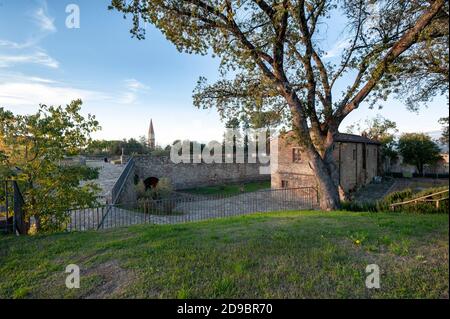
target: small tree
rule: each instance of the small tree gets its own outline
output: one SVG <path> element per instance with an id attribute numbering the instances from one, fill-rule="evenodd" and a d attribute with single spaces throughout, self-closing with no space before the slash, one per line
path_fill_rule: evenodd
<path id="1" fill-rule="evenodd" d="M 96 203 L 98 187 L 90 183 L 80 186 L 80 181 L 86 179 L 86 170 L 78 167 L 68 167 L 61 164 L 66 155 L 76 155 L 91 142 L 90 133 L 100 128 L 94 116 L 89 115 L 87 119 L 80 115 L 81 100 L 75 100 L 65 107 L 41 105 L 37 113 L 30 115 L 16 115 L 0 107 L 0 162 L 3 174 L 2 178 L 8 178 L 16 180 L 21 184 L 25 202 L 26 217 L 34 216 L 36 223 L 36 231 L 52 231 L 62 229 L 68 218 L 67 210 L 72 208 L 83 207 Z"/>
<path id="2" fill-rule="evenodd" d="M 398 144 L 398 149 L 403 158 L 404 163 L 414 165 L 419 170 L 419 174 L 423 174 L 423 169 L 425 164 L 434 164 L 441 158 L 440 154 L 440 150 L 438 146 L 428 135 L 421 133 L 404 133 L 400 138 Z"/>

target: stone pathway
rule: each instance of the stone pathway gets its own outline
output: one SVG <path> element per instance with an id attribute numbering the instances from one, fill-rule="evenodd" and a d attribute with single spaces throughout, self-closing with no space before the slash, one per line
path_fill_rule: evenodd
<path id="1" fill-rule="evenodd" d="M 90 181 L 86 181 L 83 183 L 93 183 L 97 184 L 101 188 L 100 195 L 104 200 L 103 203 L 106 203 L 106 199 L 110 199 L 111 195 L 111 191 L 117 180 L 121 174 L 124 168 L 124 165 L 107 163 L 101 161 L 87 160 L 86 163 L 87 166 L 95 168 L 99 168 L 99 175 L 98 179 Z"/>

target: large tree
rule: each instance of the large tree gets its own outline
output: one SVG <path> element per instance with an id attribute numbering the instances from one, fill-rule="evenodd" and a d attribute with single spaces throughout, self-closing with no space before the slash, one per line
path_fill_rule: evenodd
<path id="1" fill-rule="evenodd" d="M 432 140 L 430 136 L 422 133 L 405 133 L 399 138 L 398 145 L 398 149 L 403 158 L 403 162 L 409 164 L 413 165 L 418 169 L 419 174 L 423 174 L 424 165 L 429 164 L 433 165 L 440 159 L 441 159 L 439 146 Z"/>
<path id="2" fill-rule="evenodd" d="M 448 3 L 442 13 L 442 17 L 448 16 L 446 19 L 437 19 L 429 26 L 425 32 L 422 32 L 421 37 L 416 45 L 412 47 L 407 55 L 400 56 L 397 62 L 398 65 L 394 80 L 394 85 L 388 82 L 385 90 L 392 91 L 392 86 L 397 93 L 397 97 L 404 101 L 410 110 L 414 111 L 418 111 L 421 106 L 428 103 L 436 96 L 446 96 L 448 101 L 449 83 L 449 35 L 448 12 Z M 411 1 L 412 5 L 421 6 L 421 1 Z M 437 38 L 433 35 L 439 35 Z"/>
<path id="3" fill-rule="evenodd" d="M 18 181 L 22 187 L 25 203 L 25 212 L 27 217 L 34 217 L 37 231 L 51 231 L 63 229 L 69 217 L 67 211 L 72 208 L 85 207 L 95 204 L 97 199 L 98 187 L 90 183 L 80 186 L 80 181 L 88 179 L 91 172 L 85 167 L 70 166 L 64 165 L 65 156 L 78 154 L 82 148 L 86 147 L 90 141 L 90 133 L 98 129 L 98 123 L 93 116 L 84 117 L 80 114 L 81 100 L 76 100 L 65 107 L 41 105 L 37 113 L 30 115 L 16 115 L 0 107 L 0 170 L 1 174 L 0 179 L 12 179 Z"/>
<path id="4" fill-rule="evenodd" d="M 251 111 L 276 111 L 288 121 L 304 150 L 315 173 L 320 193 L 320 204 L 323 209 L 333 209 L 339 206 L 338 177 L 337 168 L 332 155 L 332 144 L 341 122 L 364 101 L 370 98 L 384 97 L 389 83 L 394 83 L 400 56 L 406 57 L 422 41 L 433 41 L 442 37 L 442 29 L 433 30 L 435 23 L 448 23 L 448 3 L 443 0 L 428 1 L 392 0 L 369 1 L 363 0 L 244 0 L 240 1 L 220 0 L 112 0 L 111 8 L 133 16 L 132 34 L 142 40 L 146 34 L 141 22 L 152 22 L 180 51 L 203 54 L 212 53 L 221 58 L 221 73 L 224 77 L 211 85 L 203 78 L 199 81 L 194 101 L 199 108 L 215 106 L 223 117 L 232 118 Z M 333 13 L 347 17 L 346 33 L 348 44 L 339 63 L 325 63 L 322 37 L 329 26 L 328 19 Z M 345 75 L 354 76 L 346 89 L 339 93 L 336 83 Z"/>

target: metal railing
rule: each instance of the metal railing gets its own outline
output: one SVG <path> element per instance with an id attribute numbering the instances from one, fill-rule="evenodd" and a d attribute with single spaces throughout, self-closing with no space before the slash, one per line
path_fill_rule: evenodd
<path id="1" fill-rule="evenodd" d="M 0 202 L 0 232 L 8 233 L 23 234 L 27 234 L 27 223 L 25 219 L 25 215 L 24 208 L 25 202 L 22 195 L 18 185 L 16 181 L 12 180 L 5 180 L 1 181 Z"/>
<path id="2" fill-rule="evenodd" d="M 132 156 L 128 161 L 121 174 L 115 183 L 111 191 L 111 201 L 109 203 L 107 198 L 106 209 L 103 214 L 103 208 L 102 211 L 101 220 L 96 223 L 96 229 L 100 229 L 102 226 L 105 219 L 106 219 L 112 208 L 117 202 L 122 191 L 123 191 L 126 182 L 131 172 L 135 165 L 135 162 Z"/>
<path id="3" fill-rule="evenodd" d="M 128 178 L 130 173 L 134 167 L 135 163 L 133 158 L 130 158 L 121 174 L 115 183 L 111 191 L 111 204 L 115 205 L 121 193 Z"/>
<path id="4" fill-rule="evenodd" d="M 272 189 L 231 195 L 224 195 L 204 196 L 176 193 L 169 198 L 139 200 L 137 203 L 125 203 L 70 211 L 70 221 L 66 230 L 71 231 L 75 230 L 80 231 L 94 229 L 103 229 L 140 224 L 173 224 L 250 214 L 256 212 L 277 212 L 297 210 L 309 210 L 318 208 L 317 191 L 314 187 L 304 187 L 300 188 Z"/>
<path id="5" fill-rule="evenodd" d="M 431 203 L 435 206 L 436 210 L 440 208 L 441 202 L 447 201 L 449 200 L 449 196 L 444 196 L 444 194 L 449 194 L 449 189 L 415 198 L 406 201 L 390 204 L 390 210 L 394 211 L 397 207 L 401 207 L 407 205 L 416 205 L 419 203 Z M 437 198 L 433 198 L 437 196 L 439 197 Z"/>

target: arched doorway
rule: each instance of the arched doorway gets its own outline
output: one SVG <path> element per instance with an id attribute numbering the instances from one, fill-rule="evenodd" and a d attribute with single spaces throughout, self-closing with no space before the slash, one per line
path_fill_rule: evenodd
<path id="1" fill-rule="evenodd" d="M 159 181 L 160 180 L 156 177 L 150 177 L 146 179 L 145 178 L 144 183 L 146 190 L 152 188 L 156 187 Z"/>

